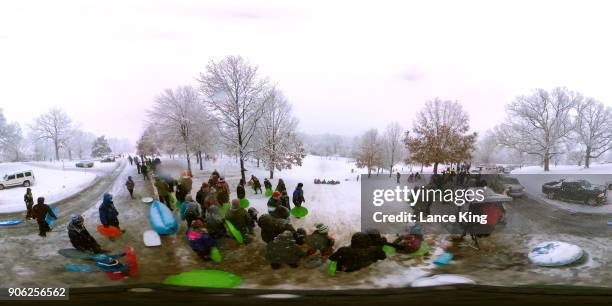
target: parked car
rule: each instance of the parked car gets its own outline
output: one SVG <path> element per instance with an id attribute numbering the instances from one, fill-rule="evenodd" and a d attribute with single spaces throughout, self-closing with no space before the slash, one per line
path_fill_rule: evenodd
<path id="1" fill-rule="evenodd" d="M 115 162 L 115 156 L 108 156 L 104 157 L 104 158 L 99 161 L 105 163 L 108 162 Z"/>
<path id="2" fill-rule="evenodd" d="M 524 193 L 524 188 L 520 183 L 517 178 L 512 177 L 508 176 L 501 176 L 500 180 L 503 185 L 505 190 L 508 190 L 506 195 L 513 197 L 520 197 L 524 196 L 525 192 Z"/>
<path id="3" fill-rule="evenodd" d="M 561 180 L 546 183 L 542 185 L 542 191 L 549 199 L 559 199 L 567 201 L 580 202 L 592 206 L 605 204 L 607 199 L 605 186 L 595 185 L 585 180 Z"/>
<path id="4" fill-rule="evenodd" d="M 94 166 L 94 162 L 92 161 L 87 160 L 83 160 L 76 163 L 75 166 L 78 168 L 92 168 Z"/>
<path id="5" fill-rule="evenodd" d="M 0 190 L 9 187 L 19 186 L 28 187 L 35 183 L 35 178 L 34 174 L 32 170 L 23 171 L 7 174 L 0 180 Z"/>

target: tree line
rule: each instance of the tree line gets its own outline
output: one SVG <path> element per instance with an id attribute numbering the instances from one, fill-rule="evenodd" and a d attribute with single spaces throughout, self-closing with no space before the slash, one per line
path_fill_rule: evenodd
<path id="1" fill-rule="evenodd" d="M 170 154 L 183 153 L 186 159 L 188 170 L 192 170 L 191 158 L 194 154 L 199 167 L 203 170 L 203 160 L 207 155 L 220 151 L 236 157 L 240 164 L 241 177 L 245 179 L 246 161 L 251 160 L 263 163 L 272 178 L 275 170 L 289 169 L 294 165 L 301 165 L 304 154 L 303 144 L 297 134 L 298 120 L 293 116 L 291 104 L 281 90 L 266 77 L 260 75 L 259 68 L 240 56 L 228 56 L 220 60 L 211 60 L 204 71 L 199 74 L 196 86 L 189 85 L 165 90 L 155 98 L 153 106 L 148 112 L 147 126 L 137 144 L 138 153 L 143 155 Z"/>

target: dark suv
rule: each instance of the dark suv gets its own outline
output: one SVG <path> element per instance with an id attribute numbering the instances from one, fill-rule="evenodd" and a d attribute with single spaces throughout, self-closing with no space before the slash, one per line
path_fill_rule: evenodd
<path id="1" fill-rule="evenodd" d="M 585 180 L 561 180 L 546 183 L 542 185 L 542 191 L 549 199 L 559 199 L 569 201 L 584 203 L 591 206 L 598 205 L 606 204 L 606 190 L 604 186 L 595 185 Z"/>

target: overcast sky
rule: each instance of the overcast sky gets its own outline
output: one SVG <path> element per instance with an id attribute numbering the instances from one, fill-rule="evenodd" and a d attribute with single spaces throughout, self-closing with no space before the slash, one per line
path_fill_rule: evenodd
<path id="1" fill-rule="evenodd" d="M 62 107 L 85 131 L 136 140 L 143 128 L 146 110 L 151 107 L 153 98 L 164 89 L 189 84 L 196 85 L 195 79 L 209 60 L 229 55 L 241 55 L 247 58 L 282 89 L 292 103 L 302 131 L 310 133 L 332 133 L 356 135 L 371 127 L 383 128 L 392 120 L 410 128 L 412 114 L 431 98 L 459 100 L 470 115 L 473 130 L 483 132 L 504 119 L 504 106 L 517 95 L 529 93 L 531 89 L 565 86 L 612 105 L 611 71 L 612 67 L 612 5 L 610 1 L 315 1 L 150 1 L 36 1 L 8 0 L 0 2 L 0 105 L 9 121 L 17 121 L 24 126 L 51 107 Z"/>

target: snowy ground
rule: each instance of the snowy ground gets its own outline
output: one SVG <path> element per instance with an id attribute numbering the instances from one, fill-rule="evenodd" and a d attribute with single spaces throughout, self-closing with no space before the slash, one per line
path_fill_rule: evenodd
<path id="1" fill-rule="evenodd" d="M 51 204 L 62 200 L 75 194 L 91 185 L 99 174 L 107 172 L 118 166 L 114 163 L 102 163 L 96 162 L 93 168 L 86 169 L 76 168 L 73 162 L 29 162 L 27 163 L 4 163 L 0 164 L 0 176 L 12 172 L 26 170 L 33 170 L 36 181 L 31 187 L 35 201 L 38 196 L 44 196 L 47 203 Z M 4 190 L 0 191 L 0 213 L 8 213 L 24 211 L 25 207 L 23 200 L 26 188 L 21 186 L 17 187 L 11 187 Z"/>

